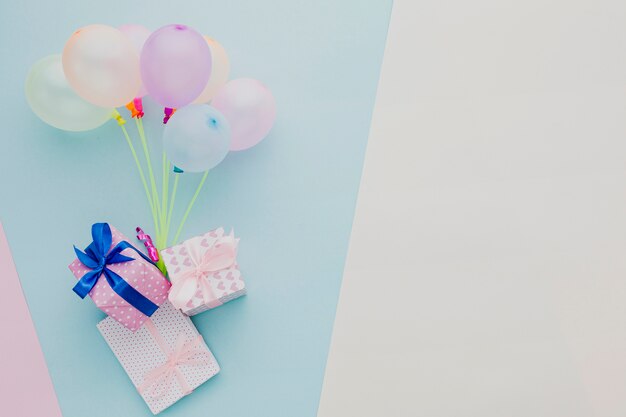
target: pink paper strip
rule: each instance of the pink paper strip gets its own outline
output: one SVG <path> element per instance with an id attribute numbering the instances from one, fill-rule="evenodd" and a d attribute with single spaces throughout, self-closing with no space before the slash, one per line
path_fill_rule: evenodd
<path id="1" fill-rule="evenodd" d="M 0 322 L 0 333 L 8 338 L 0 346 L 0 368 L 2 375 L 0 379 L 0 415 L 15 417 L 31 417 L 35 416 L 56 417 L 61 417 L 61 413 L 47 368 L 21 287 L 19 279 L 1 223 L 0 224 L 0 278 L 2 282 L 2 291 L 0 291 L 0 317 L 5 317 Z"/>

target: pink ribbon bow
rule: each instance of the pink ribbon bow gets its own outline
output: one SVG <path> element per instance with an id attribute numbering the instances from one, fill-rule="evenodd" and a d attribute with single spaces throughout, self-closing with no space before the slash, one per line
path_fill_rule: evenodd
<path id="1" fill-rule="evenodd" d="M 172 277 L 173 284 L 169 294 L 169 299 L 176 308 L 181 309 L 194 297 L 199 289 L 203 298 L 204 304 L 216 303 L 221 304 L 214 294 L 210 283 L 208 279 L 209 274 L 232 267 L 236 260 L 236 241 L 231 232 L 231 235 L 225 236 L 205 251 L 203 255 L 199 255 L 197 251 L 201 238 L 191 239 L 184 242 L 183 243 L 194 265 L 189 269 L 182 272 L 175 277 Z"/>
<path id="2" fill-rule="evenodd" d="M 184 395 L 190 394 L 192 390 L 179 369 L 180 365 L 201 365 L 209 363 L 208 351 L 203 348 L 203 339 L 201 335 L 194 339 L 186 342 L 186 336 L 182 332 L 178 337 L 174 348 L 170 353 L 166 362 L 162 365 L 147 373 L 142 384 L 138 389 L 141 394 L 145 393 L 153 398 L 159 398 L 165 395 L 169 392 L 173 380 L 177 378 Z"/>

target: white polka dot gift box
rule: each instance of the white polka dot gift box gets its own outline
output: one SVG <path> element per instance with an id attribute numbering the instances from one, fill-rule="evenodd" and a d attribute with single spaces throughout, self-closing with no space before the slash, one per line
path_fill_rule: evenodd
<path id="1" fill-rule="evenodd" d="M 154 263 L 140 251 L 130 244 L 128 239 L 113 227 L 106 223 L 97 223 L 92 226 L 92 243 L 83 251 L 74 247 L 77 257 L 68 267 L 79 281 L 72 289 L 82 298 L 89 295 L 97 307 L 132 331 L 136 331 L 158 308 L 166 300 L 171 285 Z"/>
<path id="2" fill-rule="evenodd" d="M 241 296 L 246 293 L 246 288 L 236 261 L 237 248 L 239 240 L 235 238 L 233 232 L 226 235 L 223 228 L 219 228 L 208 232 L 203 235 L 194 237 L 160 252 L 168 273 L 172 286 L 169 296 L 170 302 L 184 313 L 191 316 L 216 307 Z"/>
<path id="3" fill-rule="evenodd" d="M 101 333 L 153 414 L 159 413 L 190 393 L 200 385 L 217 374 L 220 370 L 219 365 L 189 318 L 173 307 L 169 302 L 165 302 L 151 318 L 147 319 L 141 329 L 135 332 L 129 330 L 111 317 L 102 320 L 97 326 Z"/>

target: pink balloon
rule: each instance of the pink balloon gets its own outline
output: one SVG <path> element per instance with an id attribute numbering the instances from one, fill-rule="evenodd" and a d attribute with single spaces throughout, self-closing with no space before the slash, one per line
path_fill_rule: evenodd
<path id="1" fill-rule="evenodd" d="M 140 59 L 140 65 L 142 80 L 148 94 L 164 107 L 177 108 L 187 105 L 200 95 L 208 81 L 211 73 L 211 56 L 209 46 L 202 36 L 192 28 L 178 24 L 173 24 L 161 28 L 152 33 L 143 46 Z"/>
<path id="2" fill-rule="evenodd" d="M 267 136 L 273 125 L 276 117 L 276 111 L 275 100 L 270 90 L 259 81 L 247 78 L 240 78 L 228 82 L 225 86 L 221 88 L 213 99 L 211 105 L 221 112 L 230 123 L 232 135 L 230 150 L 235 151 L 245 150 L 257 144 Z"/>
<path id="3" fill-rule="evenodd" d="M 135 24 L 127 24 L 117 27 L 121 32 L 126 35 L 131 42 L 135 48 L 138 54 L 140 54 L 144 44 L 150 35 L 151 31 L 145 27 L 141 25 Z M 147 91 L 143 83 L 137 95 L 140 98 L 146 95 Z"/>

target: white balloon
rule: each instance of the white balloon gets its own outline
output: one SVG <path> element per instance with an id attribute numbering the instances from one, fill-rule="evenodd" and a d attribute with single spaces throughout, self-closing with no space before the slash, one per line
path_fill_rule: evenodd
<path id="1" fill-rule="evenodd" d="M 151 31 L 145 27 L 141 25 L 135 24 L 126 24 L 117 28 L 123 33 L 124 33 L 131 42 L 139 54 L 140 54 L 144 44 L 150 35 Z M 137 95 L 138 98 L 144 97 L 147 93 L 146 89 L 142 84 Z"/>

